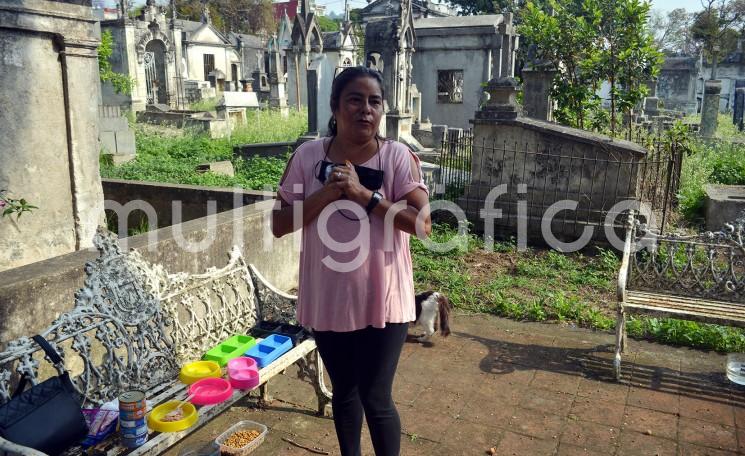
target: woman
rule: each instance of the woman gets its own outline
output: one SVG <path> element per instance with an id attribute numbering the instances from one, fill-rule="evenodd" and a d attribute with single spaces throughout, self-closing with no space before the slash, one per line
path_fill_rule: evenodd
<path id="1" fill-rule="evenodd" d="M 342 456 L 359 456 L 363 412 L 367 421 L 376 456 L 398 456 L 400 448 L 400 420 L 391 395 L 393 380 L 409 322 L 415 320 L 413 280 L 409 243 L 409 234 L 430 235 L 431 223 L 428 208 L 428 193 L 417 157 L 402 144 L 380 138 L 377 133 L 383 112 L 383 82 L 379 72 L 362 67 L 351 67 L 339 74 L 333 83 L 330 102 L 332 115 L 329 125 L 329 137 L 305 143 L 292 155 L 279 186 L 281 208 L 273 213 L 272 230 L 277 238 L 303 227 L 300 266 L 297 315 L 300 323 L 313 329 L 317 345 L 333 385 L 333 415 Z"/>

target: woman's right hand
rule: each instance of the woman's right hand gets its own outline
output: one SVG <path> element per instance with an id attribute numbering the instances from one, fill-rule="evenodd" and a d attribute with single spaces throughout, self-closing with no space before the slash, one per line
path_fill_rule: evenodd
<path id="1" fill-rule="evenodd" d="M 344 194 L 342 187 L 338 180 L 334 179 L 330 176 L 326 181 L 321 191 L 327 192 L 333 199 L 335 201 L 341 198 Z"/>

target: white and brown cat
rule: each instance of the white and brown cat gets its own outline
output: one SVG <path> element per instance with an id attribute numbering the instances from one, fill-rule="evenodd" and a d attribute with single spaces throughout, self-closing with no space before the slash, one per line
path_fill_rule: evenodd
<path id="1" fill-rule="evenodd" d="M 415 295 L 416 319 L 415 324 L 421 326 L 425 331 L 423 335 L 417 338 L 418 341 L 424 343 L 430 341 L 431 336 L 435 333 L 438 321 L 439 321 L 440 336 L 446 337 L 450 334 L 449 321 L 449 315 L 452 307 L 447 297 L 439 292 L 429 291 Z"/>

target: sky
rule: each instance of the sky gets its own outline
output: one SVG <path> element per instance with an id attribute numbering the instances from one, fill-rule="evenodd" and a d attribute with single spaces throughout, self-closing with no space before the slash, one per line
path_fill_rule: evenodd
<path id="1" fill-rule="evenodd" d="M 702 8 L 700 0 L 652 0 L 652 9 L 655 9 L 663 11 L 670 11 L 677 8 L 685 8 L 689 12 L 693 12 L 701 10 Z"/>

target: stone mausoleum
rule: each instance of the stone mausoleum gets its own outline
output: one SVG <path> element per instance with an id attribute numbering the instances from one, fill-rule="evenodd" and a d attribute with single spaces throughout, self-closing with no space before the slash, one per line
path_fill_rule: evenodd
<path id="1" fill-rule="evenodd" d="M 128 2 L 121 0 L 119 18 L 101 21 L 101 31 L 110 31 L 114 39 L 114 51 L 112 57 L 113 70 L 131 77 L 136 82 L 131 94 L 116 94 L 110 83 L 102 84 L 102 104 L 140 112 L 150 104 L 161 104 L 183 109 L 186 104 L 207 97 L 219 96 L 220 92 L 251 90 L 252 74 L 265 74 L 267 56 L 263 39 L 249 35 L 231 33 L 225 36 L 212 25 L 208 10 L 205 8 L 201 22 L 173 19 L 171 13 L 166 14 L 168 8 L 157 5 L 154 0 L 148 0 L 140 16 L 132 19 L 125 14 Z"/>

